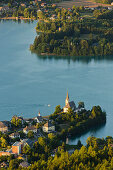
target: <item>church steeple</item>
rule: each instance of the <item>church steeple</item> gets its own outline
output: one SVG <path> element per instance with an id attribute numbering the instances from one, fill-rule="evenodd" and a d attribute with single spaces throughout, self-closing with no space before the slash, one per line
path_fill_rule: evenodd
<path id="1" fill-rule="evenodd" d="M 40 111 L 39 109 L 38 116 L 40 116 Z"/>
<path id="2" fill-rule="evenodd" d="M 66 106 L 69 102 L 69 95 L 67 90 L 67 96 L 66 97 L 65 104 Z"/>

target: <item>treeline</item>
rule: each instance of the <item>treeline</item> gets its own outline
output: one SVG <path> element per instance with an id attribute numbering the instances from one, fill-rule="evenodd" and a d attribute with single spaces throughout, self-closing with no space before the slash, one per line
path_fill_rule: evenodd
<path id="1" fill-rule="evenodd" d="M 18 17 L 21 16 L 19 17 L 30 18 L 35 18 L 36 19 L 37 18 L 37 14 L 36 9 L 32 9 L 19 6 L 20 7 L 16 8 L 14 12 L 7 14 L 8 15 L 14 17 Z"/>
<path id="2" fill-rule="evenodd" d="M 15 0 L 1 0 L 1 3 L 12 3 L 10 4 L 15 3 Z M 18 2 L 30 2 L 30 0 L 16 0 Z"/>
<path id="3" fill-rule="evenodd" d="M 51 22 L 47 23 L 39 22 L 36 27 L 37 31 L 41 31 L 42 32 L 39 36 L 35 38 L 33 45 L 30 46 L 30 50 L 39 54 L 43 54 L 43 53 L 63 56 L 67 55 L 68 56 L 105 56 L 109 55 L 109 56 L 113 54 L 113 33 L 112 26 L 113 26 L 109 21 L 105 20 L 93 20 L 87 19 L 89 20 L 85 20 L 73 22 Z M 82 35 L 86 34 L 87 35 L 86 39 L 82 39 Z"/>
<path id="4" fill-rule="evenodd" d="M 111 0 L 95 0 L 95 2 L 105 4 L 111 4 L 113 1 Z"/>
<path id="5" fill-rule="evenodd" d="M 28 157 L 28 161 L 32 164 L 27 168 L 28 167 L 25 168 L 19 167 L 20 160 L 13 157 L 1 157 L 0 162 L 9 159 L 9 169 L 16 169 L 20 170 L 24 169 L 33 170 L 37 169 L 38 170 L 42 169 L 47 170 L 63 169 L 66 170 L 80 170 L 78 169 L 85 170 L 89 170 L 108 169 L 113 169 L 113 150 L 112 146 L 113 142 L 113 138 L 109 136 L 108 137 L 100 139 L 101 138 L 92 137 L 88 137 L 86 142 L 88 142 L 86 146 L 79 145 L 81 149 L 75 149 L 74 153 L 70 155 L 66 150 L 66 146 L 64 143 L 55 150 L 54 156 L 51 156 L 49 151 L 47 150 L 47 146 L 46 142 L 44 138 L 39 140 L 39 141 L 34 144 L 33 149 L 27 146 L 25 146 L 24 151 Z M 35 159 L 29 160 L 29 159 L 33 158 Z"/>
<path id="6" fill-rule="evenodd" d="M 80 169 L 84 170 L 88 169 L 88 170 L 107 169 L 113 169 L 113 148 L 109 145 L 113 142 L 113 138 L 112 137 L 108 137 L 105 139 L 101 139 L 93 137 L 89 137 L 87 140 L 87 146 L 82 146 L 80 150 L 78 150 L 76 149 L 72 155 L 69 155 L 69 153 L 65 151 L 65 147 L 60 149 L 61 148 L 59 148 L 54 157 L 49 158 L 47 162 L 42 162 L 40 161 L 36 162 L 27 169 L 31 168 L 32 169 L 36 167 L 38 168 L 36 169 L 48 169 L 46 170 L 53 169 L 63 169 L 76 170 Z"/>
<path id="7" fill-rule="evenodd" d="M 107 19 L 112 20 L 113 18 L 113 10 L 95 10 L 94 12 L 94 16 L 98 19 Z"/>
<path id="8" fill-rule="evenodd" d="M 102 111 L 100 106 L 93 106 L 92 110 L 90 111 L 89 109 L 88 111 L 84 109 L 85 110 L 82 110 L 78 113 L 74 113 L 71 108 L 69 108 L 67 113 L 64 113 L 61 111 L 59 106 L 58 105 L 55 111 L 51 116 L 50 114 L 50 119 L 51 119 L 56 122 L 57 130 L 61 133 L 59 137 L 63 139 L 64 138 L 66 138 L 66 136 L 76 136 L 82 134 L 88 130 L 95 127 L 96 126 L 101 126 L 101 125 L 106 123 L 106 113 Z M 59 124 L 67 124 L 67 128 L 64 129 L 60 128 Z"/>

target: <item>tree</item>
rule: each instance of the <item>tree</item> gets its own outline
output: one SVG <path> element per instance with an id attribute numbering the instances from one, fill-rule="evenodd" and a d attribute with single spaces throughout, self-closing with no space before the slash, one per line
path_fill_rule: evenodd
<path id="1" fill-rule="evenodd" d="M 88 44 L 87 40 L 81 40 L 80 42 L 82 50 L 83 49 L 85 48 L 88 49 Z"/>
<path id="2" fill-rule="evenodd" d="M 0 138 L 1 142 L 1 146 L 5 148 L 7 146 L 7 142 L 6 139 L 5 139 L 2 137 Z"/>
<path id="3" fill-rule="evenodd" d="M 29 15 L 29 10 L 30 9 L 26 8 L 24 10 L 24 16 L 25 18 L 29 18 L 30 14 Z"/>
<path id="4" fill-rule="evenodd" d="M 19 165 L 19 163 L 17 159 L 12 159 L 14 160 L 10 160 L 9 165 L 9 169 L 11 170 L 18 169 Z"/>
<path id="5" fill-rule="evenodd" d="M 96 118 L 96 116 L 100 116 L 102 113 L 101 107 L 99 106 L 93 106 L 91 113 L 92 118 Z"/>
<path id="6" fill-rule="evenodd" d="M 85 107 L 84 102 L 79 102 L 78 105 L 79 108 L 84 108 Z"/>
<path id="7" fill-rule="evenodd" d="M 39 137 L 38 140 L 39 144 L 43 147 L 47 146 L 46 145 L 46 138 L 44 137 Z"/>
<path id="8" fill-rule="evenodd" d="M 74 112 L 73 111 L 71 107 L 69 108 L 68 109 L 67 114 L 72 115 L 73 115 Z"/>
<path id="9" fill-rule="evenodd" d="M 13 116 L 11 120 L 12 125 L 16 127 L 21 127 L 22 125 L 22 123 L 21 118 L 20 120 L 17 116 Z"/>
<path id="10" fill-rule="evenodd" d="M 37 13 L 37 17 L 40 19 L 44 19 L 45 17 L 44 13 L 42 11 L 38 11 Z"/>
<path id="11" fill-rule="evenodd" d="M 83 146 L 80 140 L 78 140 L 77 145 L 79 148 Z"/>
<path id="12" fill-rule="evenodd" d="M 8 7 L 11 8 L 11 3 L 8 3 Z"/>
<path id="13" fill-rule="evenodd" d="M 53 133 L 49 133 L 48 136 L 49 139 L 52 140 L 56 137 L 55 136 Z"/>
<path id="14" fill-rule="evenodd" d="M 55 109 L 55 113 L 60 113 L 62 110 L 60 105 L 57 105 Z"/>
<path id="15" fill-rule="evenodd" d="M 25 133 L 23 131 L 19 131 L 20 137 L 21 139 L 22 137 L 22 139 L 26 137 Z"/>
<path id="16" fill-rule="evenodd" d="M 59 20 L 61 17 L 61 15 L 59 11 L 57 16 Z"/>
<path id="17" fill-rule="evenodd" d="M 34 138 L 34 132 L 33 131 L 29 131 L 27 135 L 28 138 Z"/>
<path id="18" fill-rule="evenodd" d="M 51 25 L 51 30 L 55 32 L 56 30 L 56 26 L 54 22 L 52 22 Z"/>
<path id="19" fill-rule="evenodd" d="M 23 148 L 23 153 L 27 155 L 31 155 L 31 149 L 29 145 L 25 145 Z"/>

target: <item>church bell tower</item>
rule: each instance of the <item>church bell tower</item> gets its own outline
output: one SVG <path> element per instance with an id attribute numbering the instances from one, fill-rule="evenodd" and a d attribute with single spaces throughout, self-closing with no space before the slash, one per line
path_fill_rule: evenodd
<path id="1" fill-rule="evenodd" d="M 65 102 L 65 106 L 69 104 L 69 95 L 67 90 L 67 94 Z"/>

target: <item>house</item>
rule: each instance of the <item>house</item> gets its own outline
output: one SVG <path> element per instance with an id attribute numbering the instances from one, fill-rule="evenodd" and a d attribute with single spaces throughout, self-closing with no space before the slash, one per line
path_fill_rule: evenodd
<path id="1" fill-rule="evenodd" d="M 10 124 L 8 121 L 0 121 L 0 130 L 3 134 L 4 133 L 8 132 Z"/>
<path id="2" fill-rule="evenodd" d="M 17 154 L 18 154 L 18 155 L 22 153 L 22 143 L 20 142 L 15 142 L 12 146 L 12 153 Z"/>
<path id="3" fill-rule="evenodd" d="M 38 123 L 42 123 L 43 121 L 43 119 L 41 115 L 40 116 L 40 112 L 39 110 L 38 116 L 33 119 Z"/>
<path id="4" fill-rule="evenodd" d="M 21 139 L 22 148 L 26 145 L 31 146 L 29 147 L 33 147 L 33 144 L 38 140 L 36 139 L 32 139 L 34 140 L 28 139 L 23 139 L 22 141 Z"/>
<path id="5" fill-rule="evenodd" d="M 109 5 L 108 10 L 113 10 L 113 6 L 110 7 Z"/>
<path id="6" fill-rule="evenodd" d="M 12 152 L 13 154 L 17 154 L 18 155 L 22 153 L 23 147 L 26 145 L 30 145 L 28 146 L 32 147 L 34 142 L 36 142 L 36 140 L 24 139 L 19 142 L 17 140 L 12 146 Z"/>
<path id="7" fill-rule="evenodd" d="M 23 3 L 19 4 L 23 7 L 25 7 L 27 6 Z"/>
<path id="8" fill-rule="evenodd" d="M 2 11 L 3 7 L 0 7 L 0 11 Z"/>
<path id="9" fill-rule="evenodd" d="M 0 164 L 0 168 L 7 168 L 8 166 L 9 165 L 5 162 L 3 162 Z"/>
<path id="10" fill-rule="evenodd" d="M 53 9 L 55 6 L 56 8 L 56 4 L 52 4 Z"/>
<path id="11" fill-rule="evenodd" d="M 43 7 L 47 5 L 46 3 L 41 3 L 41 7 Z"/>
<path id="12" fill-rule="evenodd" d="M 31 165 L 30 164 L 28 162 L 24 161 L 20 163 L 19 167 L 26 168 Z"/>
<path id="13" fill-rule="evenodd" d="M 59 30 L 59 32 L 62 30 L 60 26 L 58 30 Z"/>
<path id="14" fill-rule="evenodd" d="M 12 154 L 10 152 L 6 151 L 0 151 L 0 156 L 10 156 Z"/>
<path id="15" fill-rule="evenodd" d="M 33 5 L 36 5 L 37 2 L 36 1 L 32 1 Z"/>
<path id="16" fill-rule="evenodd" d="M 9 11 L 10 10 L 8 6 L 9 5 L 6 5 L 2 7 L 1 11 L 5 12 L 5 13 Z"/>
<path id="17" fill-rule="evenodd" d="M 20 134 L 17 132 L 13 132 L 15 133 L 12 133 L 8 136 L 13 139 L 16 138 L 20 138 Z"/>
<path id="18" fill-rule="evenodd" d="M 66 101 L 65 99 L 65 105 L 63 109 L 63 112 L 66 113 L 70 107 L 73 111 L 75 111 L 76 107 L 74 101 L 69 102 L 71 101 L 69 101 L 69 96 L 67 91 Z"/>
<path id="19" fill-rule="evenodd" d="M 55 126 L 49 121 L 45 124 L 44 125 L 42 128 L 43 132 L 49 133 L 55 131 Z"/>
<path id="20" fill-rule="evenodd" d="M 31 147 L 33 146 L 33 144 L 38 140 L 36 139 L 33 140 L 29 139 L 24 139 L 19 142 L 17 140 L 12 146 L 12 152 L 13 154 L 17 154 L 17 155 L 21 154 L 24 146 L 27 145 Z M 8 153 L 8 152 L 7 151 L 7 153 Z"/>
<path id="21" fill-rule="evenodd" d="M 67 16 L 68 19 L 71 19 L 71 16 Z"/>
<path id="22" fill-rule="evenodd" d="M 24 122 L 25 122 L 30 125 L 32 124 L 33 120 L 32 118 L 24 118 Z"/>
<path id="23" fill-rule="evenodd" d="M 37 128 L 34 126 L 26 126 L 23 130 L 24 133 L 27 134 L 28 134 L 29 131 L 34 131 L 32 132 L 37 133 Z"/>
<path id="24" fill-rule="evenodd" d="M 58 19 L 57 18 L 57 17 L 54 13 L 50 18 L 52 20 Z"/>

